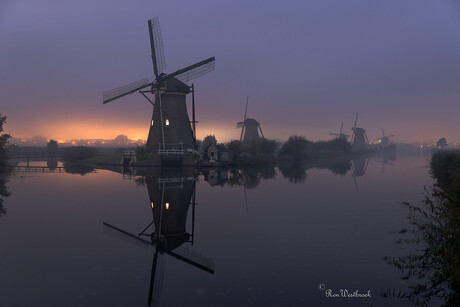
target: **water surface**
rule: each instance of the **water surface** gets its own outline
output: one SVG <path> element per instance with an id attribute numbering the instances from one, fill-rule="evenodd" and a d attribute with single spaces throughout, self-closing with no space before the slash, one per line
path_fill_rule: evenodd
<path id="1" fill-rule="evenodd" d="M 137 170 L 129 176 L 114 171 L 94 170 L 67 173 L 60 163 L 52 166 L 53 172 L 16 169 L 7 182 L 11 196 L 3 200 L 7 213 L 0 218 L 0 306 L 148 306 L 150 292 L 152 305 L 169 306 L 364 306 L 377 305 L 410 306 L 409 301 L 382 297 L 382 292 L 401 283 L 399 271 L 382 261 L 382 257 L 405 255 L 408 247 L 398 243 L 408 227 L 407 209 L 400 204 L 404 201 L 415 203 L 422 201 L 423 186 L 432 184 L 427 165 L 427 157 L 399 157 L 394 162 L 377 158 L 357 159 L 351 163 L 317 168 L 311 165 L 281 169 L 217 170 Z M 344 297 L 327 297 L 326 292 L 340 294 L 340 289 L 372 295 L 368 298 Z M 130 233 L 137 237 L 142 232 L 141 241 L 126 234 Z M 39 166 L 47 166 L 46 162 L 34 162 Z"/>

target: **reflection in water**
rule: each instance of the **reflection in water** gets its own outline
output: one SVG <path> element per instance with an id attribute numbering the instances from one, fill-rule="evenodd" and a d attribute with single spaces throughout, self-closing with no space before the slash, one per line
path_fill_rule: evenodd
<path id="1" fill-rule="evenodd" d="M 368 165 L 370 160 L 370 158 L 362 156 L 358 156 L 352 159 L 352 176 L 354 180 L 356 191 L 358 191 L 358 186 L 357 177 L 364 176 L 367 170 Z"/>
<path id="2" fill-rule="evenodd" d="M 287 178 L 290 183 L 301 183 L 305 182 L 307 178 L 307 174 L 306 171 L 307 167 L 304 164 L 300 163 L 282 163 L 279 165 L 279 169 L 283 177 Z"/>
<path id="3" fill-rule="evenodd" d="M 65 172 L 72 174 L 78 174 L 83 176 L 89 173 L 91 173 L 95 171 L 94 167 L 78 165 L 68 163 L 64 163 L 64 168 Z"/>
<path id="4" fill-rule="evenodd" d="M 59 160 L 55 159 L 52 158 L 47 160 L 47 166 L 50 170 L 51 171 L 55 171 L 57 169 L 58 165 L 58 161 Z"/>
<path id="5" fill-rule="evenodd" d="M 214 274 L 214 262 L 207 258 L 191 250 L 187 243 L 193 245 L 194 237 L 196 178 L 192 172 L 186 173 L 180 170 L 165 173 L 166 169 L 158 169 L 158 174 L 145 176 L 135 180 L 137 184 L 147 186 L 153 218 L 152 222 L 148 225 L 137 235 L 132 234 L 114 226 L 104 222 L 105 233 L 114 233 L 123 238 L 133 240 L 142 244 L 155 247 L 152 266 L 148 301 L 148 305 L 159 306 L 164 273 L 164 265 L 163 256 L 166 254 L 209 273 Z M 192 206 L 191 234 L 186 231 L 187 218 L 190 205 Z"/>
<path id="6" fill-rule="evenodd" d="M 1 169 L 0 176 L 0 217 L 6 214 L 6 210 L 4 206 L 3 205 L 4 198 L 11 196 L 6 185 L 10 171 L 7 169 Z"/>

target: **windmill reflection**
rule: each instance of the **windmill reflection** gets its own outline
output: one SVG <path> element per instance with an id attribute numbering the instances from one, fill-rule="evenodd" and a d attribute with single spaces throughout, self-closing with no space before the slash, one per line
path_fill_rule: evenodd
<path id="1" fill-rule="evenodd" d="M 185 176 L 180 172 L 173 172 L 165 174 L 146 176 L 136 182 L 147 186 L 153 218 L 152 222 L 148 225 L 137 235 L 128 232 L 117 227 L 104 222 L 104 232 L 111 234 L 115 234 L 119 237 L 131 240 L 146 246 L 152 246 L 156 249 L 153 258 L 150 285 L 148 299 L 148 305 L 158 306 L 160 301 L 161 291 L 164 273 L 164 256 L 168 255 L 209 273 L 214 274 L 214 262 L 211 260 L 191 250 L 189 245 L 193 245 L 194 237 L 195 202 L 196 188 L 196 178 L 192 176 Z M 191 233 L 187 232 L 186 228 L 188 213 L 191 204 L 192 210 L 192 222 Z"/>
<path id="2" fill-rule="evenodd" d="M 354 180 L 356 191 L 358 191 L 358 186 L 357 177 L 359 177 L 365 175 L 370 159 L 369 157 L 359 156 L 352 158 L 352 176 Z"/>

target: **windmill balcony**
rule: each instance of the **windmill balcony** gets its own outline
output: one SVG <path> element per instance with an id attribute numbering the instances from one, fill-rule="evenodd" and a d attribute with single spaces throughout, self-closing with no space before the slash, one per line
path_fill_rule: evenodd
<path id="1" fill-rule="evenodd" d="M 178 142 L 180 143 L 165 143 L 163 147 L 163 143 L 159 143 L 159 147 L 158 148 L 157 153 L 161 155 L 183 155 L 184 151 L 183 146 L 183 142 Z"/>

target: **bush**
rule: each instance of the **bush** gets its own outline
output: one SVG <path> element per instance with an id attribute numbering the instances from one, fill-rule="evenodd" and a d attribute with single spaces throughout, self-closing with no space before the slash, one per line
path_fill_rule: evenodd
<path id="1" fill-rule="evenodd" d="M 81 160 L 90 158 L 96 155 L 97 154 L 97 150 L 95 148 L 83 146 L 79 146 L 75 147 L 69 147 L 64 150 L 63 156 L 63 160 L 66 162 L 75 162 Z"/>
<path id="2" fill-rule="evenodd" d="M 312 143 L 302 136 L 293 135 L 289 137 L 289 139 L 284 143 L 279 152 L 279 157 L 284 160 L 289 160 L 300 161 L 306 157 L 305 153 L 308 147 L 311 147 Z"/>
<path id="3" fill-rule="evenodd" d="M 9 138 L 11 138 L 12 137 L 8 134 L 0 134 L 0 167 L 5 166 L 6 164 L 6 152 L 5 147 L 7 143 Z M 0 133 L 3 132 L 3 126 L 6 122 L 6 116 L 2 116 L 2 114 L 0 114 Z"/>

